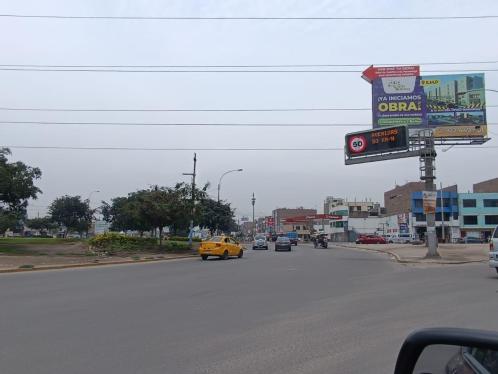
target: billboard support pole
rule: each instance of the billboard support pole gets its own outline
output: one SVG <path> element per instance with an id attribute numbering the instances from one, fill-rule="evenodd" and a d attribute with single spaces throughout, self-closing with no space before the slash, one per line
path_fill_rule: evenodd
<path id="1" fill-rule="evenodd" d="M 435 167 L 434 163 L 436 157 L 436 153 L 434 145 L 434 138 L 431 132 L 429 136 L 424 136 L 424 147 L 421 151 L 421 155 L 420 159 L 422 164 L 421 167 L 421 180 L 425 181 L 425 191 L 436 191 L 436 187 L 434 183 L 435 177 L 434 173 Z M 438 245 L 437 240 L 435 220 L 435 213 L 426 213 L 427 230 L 426 235 L 426 245 L 428 249 L 426 257 L 431 258 L 435 258 L 440 257 L 437 250 Z"/>

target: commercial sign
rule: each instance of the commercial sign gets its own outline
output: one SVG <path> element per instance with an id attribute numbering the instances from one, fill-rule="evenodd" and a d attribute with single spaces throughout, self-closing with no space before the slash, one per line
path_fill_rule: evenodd
<path id="1" fill-rule="evenodd" d="M 350 157 L 369 155 L 404 150 L 408 150 L 408 131 L 406 126 L 396 126 L 377 130 L 373 130 L 358 132 L 347 134 L 345 138 L 346 146 L 346 154 Z"/>
<path id="2" fill-rule="evenodd" d="M 437 192 L 435 191 L 424 191 L 422 192 L 423 198 L 423 210 L 424 214 L 435 214 L 436 210 Z"/>
<path id="3" fill-rule="evenodd" d="M 448 75 L 420 76 L 414 67 L 408 66 L 406 70 L 398 70 L 398 76 L 394 76 L 397 67 L 389 67 L 387 73 L 383 72 L 379 66 L 372 74 L 372 66 L 365 71 L 363 77 L 367 75 L 372 78 L 372 92 L 373 128 L 398 125 L 406 125 L 410 128 L 436 128 L 444 126 L 481 126 L 482 133 L 471 136 L 471 132 L 467 132 L 467 137 L 487 135 L 486 118 L 484 73 L 476 73 Z M 408 75 L 411 71 L 412 75 Z"/>
<path id="4" fill-rule="evenodd" d="M 412 66 L 399 66 L 379 67 L 375 67 L 372 65 L 364 71 L 361 77 L 371 83 L 374 80 L 378 78 L 395 77 L 418 76 L 420 75 L 420 69 L 418 65 Z"/>
<path id="5" fill-rule="evenodd" d="M 299 222 L 305 222 L 313 220 L 342 220 L 342 216 L 338 215 L 328 214 L 312 214 L 314 215 L 299 216 L 287 217 L 289 218 L 282 219 L 282 222 L 288 223 Z"/>
<path id="6" fill-rule="evenodd" d="M 459 126 L 448 126 L 438 127 L 434 129 L 433 134 L 434 138 L 462 138 L 483 137 L 487 135 L 487 131 L 486 126 L 461 125 Z"/>
<path id="7" fill-rule="evenodd" d="M 266 227 L 273 227 L 274 225 L 274 220 L 272 216 L 269 216 L 265 217 L 265 223 Z"/>

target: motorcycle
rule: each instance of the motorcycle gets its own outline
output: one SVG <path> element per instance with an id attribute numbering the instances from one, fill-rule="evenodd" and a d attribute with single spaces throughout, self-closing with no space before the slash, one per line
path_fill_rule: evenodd
<path id="1" fill-rule="evenodd" d="M 326 236 L 321 236 L 314 238 L 314 248 L 318 248 L 319 246 L 322 248 L 327 248 L 328 246 L 328 241 Z"/>

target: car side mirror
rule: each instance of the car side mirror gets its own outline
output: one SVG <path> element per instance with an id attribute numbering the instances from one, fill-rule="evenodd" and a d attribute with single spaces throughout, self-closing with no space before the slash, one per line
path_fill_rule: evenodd
<path id="1" fill-rule="evenodd" d="M 449 373 L 454 374 L 463 373 L 498 373 L 498 334 L 494 332 L 456 328 L 431 328 L 416 331 L 408 336 L 401 347 L 397 360 L 394 374 L 408 374 Z"/>

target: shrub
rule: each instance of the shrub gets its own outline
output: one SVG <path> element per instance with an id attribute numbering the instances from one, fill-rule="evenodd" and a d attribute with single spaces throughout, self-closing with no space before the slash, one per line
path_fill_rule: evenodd
<path id="1" fill-rule="evenodd" d="M 188 242 L 176 241 L 165 241 L 162 246 L 161 249 L 167 251 L 185 251 L 190 249 Z"/>
<path id="2" fill-rule="evenodd" d="M 33 269 L 34 267 L 34 265 L 30 264 L 25 264 L 20 266 L 19 265 L 19 269 Z"/>
<path id="3" fill-rule="evenodd" d="M 167 239 L 170 241 L 184 242 L 189 241 L 188 237 L 174 236 L 172 236 Z M 192 238 L 192 241 L 195 242 L 200 242 L 203 241 L 199 238 Z"/>
<path id="4" fill-rule="evenodd" d="M 99 234 L 95 236 L 89 240 L 89 244 L 93 247 L 100 249 L 111 250 L 131 250 L 151 248 L 155 247 L 157 244 L 157 240 L 154 238 L 150 238 L 132 237 L 117 233 L 107 232 L 108 233 Z"/>

